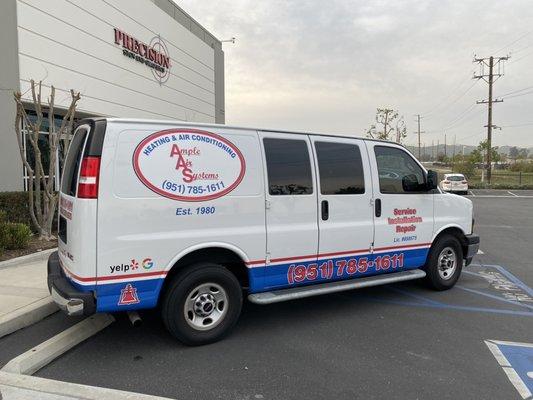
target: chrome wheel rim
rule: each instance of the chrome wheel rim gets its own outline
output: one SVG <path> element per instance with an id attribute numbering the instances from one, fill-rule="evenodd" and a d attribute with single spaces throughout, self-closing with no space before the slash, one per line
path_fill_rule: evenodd
<path id="1" fill-rule="evenodd" d="M 439 255 L 438 260 L 438 272 L 441 279 L 446 280 L 451 279 L 454 274 L 457 267 L 457 258 L 456 253 L 453 248 L 449 247 L 445 247 Z"/>
<path id="2" fill-rule="evenodd" d="M 184 317 L 188 324 L 194 329 L 204 331 L 212 329 L 218 325 L 224 318 L 227 313 L 228 305 L 228 299 L 226 291 L 218 284 L 209 282 L 200 285 L 191 290 L 187 296 L 184 307 Z"/>

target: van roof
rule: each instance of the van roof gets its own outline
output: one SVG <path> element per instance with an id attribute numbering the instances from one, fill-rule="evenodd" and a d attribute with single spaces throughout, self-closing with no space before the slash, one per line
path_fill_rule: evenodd
<path id="1" fill-rule="evenodd" d="M 328 133 L 324 133 L 307 131 L 287 130 L 283 129 L 267 128 L 247 127 L 221 124 L 205 123 L 191 122 L 176 120 L 157 120 L 147 119 L 125 118 L 108 118 L 96 117 L 94 118 L 87 118 L 83 120 L 106 120 L 112 123 L 125 123 L 148 124 L 159 124 L 185 126 L 191 126 L 209 128 L 225 128 L 241 130 L 254 130 L 266 132 L 286 133 L 291 134 L 316 135 L 334 137 L 347 138 L 395 144 L 405 147 L 403 144 L 394 142 L 387 140 L 376 139 L 368 138 L 346 134 Z"/>

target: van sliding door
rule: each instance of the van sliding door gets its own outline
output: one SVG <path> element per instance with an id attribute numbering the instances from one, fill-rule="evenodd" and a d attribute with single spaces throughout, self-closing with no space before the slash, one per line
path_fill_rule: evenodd
<path id="1" fill-rule="evenodd" d="M 265 289 L 311 283 L 319 279 L 316 261 L 316 255 L 318 250 L 317 193 L 310 141 L 307 135 L 285 134 L 270 132 L 260 132 L 263 151 L 265 173 L 267 252 L 264 275 Z"/>

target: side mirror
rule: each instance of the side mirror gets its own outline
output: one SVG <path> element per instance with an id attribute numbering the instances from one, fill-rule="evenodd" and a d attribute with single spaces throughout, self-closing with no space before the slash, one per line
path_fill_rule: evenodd
<path id="1" fill-rule="evenodd" d="M 420 185 L 416 176 L 417 175 L 411 174 L 407 175 L 402 176 L 402 187 L 405 192 L 416 192 L 420 191 Z"/>
<path id="2" fill-rule="evenodd" d="M 427 177 L 427 191 L 437 189 L 438 185 L 438 176 L 437 172 L 432 170 L 428 170 Z"/>

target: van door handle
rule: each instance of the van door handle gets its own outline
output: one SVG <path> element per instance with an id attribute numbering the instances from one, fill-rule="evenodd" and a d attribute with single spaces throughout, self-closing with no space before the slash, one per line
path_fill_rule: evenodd
<path id="1" fill-rule="evenodd" d="M 328 220 L 329 216 L 329 204 L 327 200 L 323 200 L 321 203 L 321 214 L 322 220 Z"/>
<path id="2" fill-rule="evenodd" d="M 382 209 L 381 199 L 375 199 L 375 216 L 377 217 L 381 217 Z"/>

